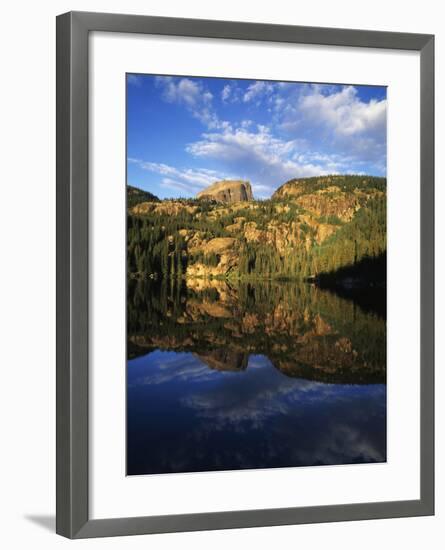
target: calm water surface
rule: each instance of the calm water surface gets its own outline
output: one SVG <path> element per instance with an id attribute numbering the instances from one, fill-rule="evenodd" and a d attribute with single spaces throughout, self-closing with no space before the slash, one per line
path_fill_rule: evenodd
<path id="1" fill-rule="evenodd" d="M 129 475 L 142 474 L 381 462 L 386 460 L 386 321 L 371 312 L 366 313 L 353 303 L 309 285 L 290 283 L 227 284 L 221 281 L 158 284 L 130 280 L 128 293 L 127 440 L 127 471 Z"/>

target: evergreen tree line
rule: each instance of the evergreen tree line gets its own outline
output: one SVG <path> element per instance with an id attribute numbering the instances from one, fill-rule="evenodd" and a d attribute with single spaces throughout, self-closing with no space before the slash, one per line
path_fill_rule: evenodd
<path id="1" fill-rule="evenodd" d="M 386 193 L 386 178 L 382 177 L 357 175 L 330 175 L 326 176 L 318 176 L 306 178 L 299 178 L 291 179 L 280 187 L 283 187 L 293 183 L 297 184 L 301 187 L 302 193 L 313 193 L 325 189 L 329 185 L 335 186 L 344 192 L 353 192 L 358 189 L 365 191 L 375 189 Z"/>
<path id="2" fill-rule="evenodd" d="M 199 216 L 184 209 L 176 215 L 161 214 L 141 216 L 127 215 L 127 268 L 129 274 L 142 274 L 154 278 L 170 278 L 181 277 L 185 274 L 188 263 L 201 263 L 210 267 L 217 266 L 221 258 L 216 254 L 204 254 L 201 250 L 189 255 L 185 238 L 186 230 L 198 231 L 204 240 L 219 237 L 236 237 L 238 241 L 239 267 L 230 273 L 230 277 L 249 278 L 305 278 L 325 273 L 331 273 L 343 267 L 356 264 L 364 258 L 376 258 L 386 251 L 386 196 L 370 199 L 365 207 L 360 209 L 349 223 L 339 225 L 337 231 L 320 245 L 316 244 L 310 228 L 302 222 L 294 229 L 302 235 L 312 235 L 312 244 L 308 245 L 304 237 L 295 245 L 290 245 L 280 253 L 271 243 L 247 242 L 242 232 L 229 232 L 225 227 L 236 222 L 237 216 L 243 216 L 246 221 L 257 221 L 258 226 L 272 220 L 276 222 L 287 222 L 297 219 L 298 207 L 291 203 L 280 214 L 274 207 L 273 201 L 264 201 L 259 208 L 231 212 L 219 217 L 211 216 L 211 206 L 205 204 Z"/>
<path id="3" fill-rule="evenodd" d="M 365 258 L 377 258 L 386 251 L 386 197 L 379 197 L 369 201 L 366 208 L 360 209 L 350 223 L 343 225 L 330 237 L 320 245 L 315 244 L 307 250 L 305 242 L 295 246 L 291 246 L 281 254 L 272 246 L 259 243 L 244 243 L 240 249 L 239 274 L 242 278 L 248 276 L 267 277 L 300 278 L 315 277 L 322 273 L 334 272 L 346 266 L 353 266 Z"/>

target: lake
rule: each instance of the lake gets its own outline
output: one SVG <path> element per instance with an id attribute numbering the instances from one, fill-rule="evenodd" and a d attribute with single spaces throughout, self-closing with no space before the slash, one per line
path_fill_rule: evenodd
<path id="1" fill-rule="evenodd" d="M 355 303 L 309 284 L 292 282 L 235 282 L 195 279 L 186 281 L 153 281 L 129 280 L 127 303 L 127 475 L 384 462 L 386 458 L 386 322 L 377 309 L 365 311 Z"/>

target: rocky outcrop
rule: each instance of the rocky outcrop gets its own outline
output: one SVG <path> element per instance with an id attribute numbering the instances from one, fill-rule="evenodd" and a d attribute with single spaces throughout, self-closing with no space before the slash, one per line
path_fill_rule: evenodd
<path id="1" fill-rule="evenodd" d="M 200 243 L 195 240 L 193 248 L 189 248 L 189 253 L 195 255 L 201 252 L 206 259 L 212 256 L 215 260 L 214 265 L 210 265 L 199 261 L 188 265 L 186 273 L 187 277 L 201 277 L 205 278 L 227 276 L 238 264 L 239 257 L 238 250 L 238 241 L 234 238 L 227 237 L 223 238 L 215 238 L 208 241 L 203 241 Z"/>
<path id="2" fill-rule="evenodd" d="M 148 201 L 139 203 L 132 207 L 131 210 L 132 214 L 137 215 L 146 215 L 153 214 L 175 216 L 185 211 L 191 214 L 195 213 L 197 209 L 197 206 L 191 206 L 180 201 L 166 200 L 160 202 L 154 202 Z"/>
<path id="3" fill-rule="evenodd" d="M 339 219 L 344 222 L 350 222 L 355 213 L 361 206 L 361 201 L 359 196 L 345 193 L 339 190 L 330 194 L 319 192 L 302 195 L 295 199 L 295 202 L 305 210 L 319 217 Z"/>
<path id="4" fill-rule="evenodd" d="M 360 182 L 361 188 L 345 187 L 345 176 L 337 176 L 324 176 L 316 178 L 293 179 L 280 186 L 271 197 L 276 200 L 290 199 L 306 211 L 320 218 L 339 220 L 346 223 L 352 220 L 354 214 L 372 198 L 383 194 L 383 192 L 373 187 L 371 179 L 361 178 Z"/>
<path id="5" fill-rule="evenodd" d="M 248 201 L 253 200 L 253 196 L 251 186 L 248 181 L 238 180 L 224 180 L 222 181 L 216 182 L 197 194 L 197 198 L 207 200 L 215 200 L 219 202 L 224 202 L 231 203 Z"/>

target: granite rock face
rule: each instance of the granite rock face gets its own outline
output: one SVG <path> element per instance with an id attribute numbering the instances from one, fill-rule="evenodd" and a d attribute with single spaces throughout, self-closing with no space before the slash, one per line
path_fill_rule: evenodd
<path id="1" fill-rule="evenodd" d="M 291 200 L 305 210 L 318 218 L 322 217 L 326 218 L 335 217 L 346 223 L 351 221 L 357 211 L 367 203 L 369 199 L 384 195 L 384 192 L 374 189 L 371 182 L 367 190 L 368 180 L 373 179 L 363 176 L 360 180 L 360 187 L 355 189 L 344 187 L 347 176 L 337 175 L 323 176 L 315 178 L 304 178 L 291 180 L 280 186 L 272 196 L 272 200 Z"/>
<path id="2" fill-rule="evenodd" d="M 216 182 L 197 194 L 197 198 L 210 200 L 214 200 L 221 202 L 231 203 L 249 201 L 253 200 L 253 196 L 251 186 L 248 181 L 238 180 L 224 180 Z"/>

